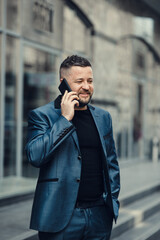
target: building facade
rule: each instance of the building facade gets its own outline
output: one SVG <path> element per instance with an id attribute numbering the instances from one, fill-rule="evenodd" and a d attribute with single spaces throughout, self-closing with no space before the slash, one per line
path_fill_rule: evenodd
<path id="1" fill-rule="evenodd" d="M 159 102 L 160 82 L 160 56 L 160 46 L 159 15 L 152 11 L 151 7 L 140 1 L 137 5 L 131 0 L 102 0 L 98 1 L 94 0 L 53 0 L 0 0 L 0 177 L 14 176 L 37 177 L 37 171 L 28 164 L 24 149 L 27 133 L 27 117 L 30 110 L 53 100 L 58 93 L 59 76 L 58 75 L 59 65 L 66 55 L 78 54 L 89 58 L 93 66 L 94 73 L 95 91 L 92 103 L 103 108 L 112 113 L 116 143 L 119 159 L 151 157 L 151 145 L 153 138 L 160 136 L 160 106 Z"/>

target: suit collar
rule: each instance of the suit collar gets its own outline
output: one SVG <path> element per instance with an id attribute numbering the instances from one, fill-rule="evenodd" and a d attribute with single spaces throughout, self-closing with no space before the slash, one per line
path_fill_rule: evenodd
<path id="1" fill-rule="evenodd" d="M 95 107 L 89 104 L 88 103 L 88 108 L 92 110 L 95 110 Z"/>
<path id="2" fill-rule="evenodd" d="M 54 105 L 56 109 L 60 109 L 61 107 L 61 103 L 62 95 L 60 95 L 55 99 L 54 104 Z"/>

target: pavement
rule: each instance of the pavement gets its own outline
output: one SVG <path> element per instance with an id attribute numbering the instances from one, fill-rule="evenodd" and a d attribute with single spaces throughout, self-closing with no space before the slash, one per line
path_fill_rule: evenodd
<path id="1" fill-rule="evenodd" d="M 121 201 L 129 195 L 133 195 L 134 193 L 142 191 L 146 188 L 152 187 L 152 186 L 160 184 L 160 161 L 156 162 L 153 162 L 149 160 L 142 160 L 144 161 L 139 160 L 135 160 L 129 161 L 130 160 L 126 161 L 119 162 L 120 167 L 121 183 L 121 189 L 119 198 L 120 200 Z"/>
<path id="2" fill-rule="evenodd" d="M 10 176 L 11 177 L 6 177 L 2 179 L 0 179 L 0 206 L 2 206 L 2 204 L 6 205 L 7 203 L 6 201 L 10 199 L 21 197 L 24 195 L 26 196 L 27 195 L 32 194 L 35 188 L 36 184 L 36 179 L 31 179 L 22 177 L 18 177 Z"/>
<path id="3" fill-rule="evenodd" d="M 28 229 L 33 196 L 36 183 L 36 179 L 18 178 L 14 177 L 11 177 L 0 180 L 0 216 L 0 239 L 5 240 L 13 240 L 32 239 L 28 237 L 37 233 Z M 145 189 L 151 188 L 160 184 L 160 161 L 154 162 L 147 160 L 144 161 L 140 160 L 135 160 L 131 160 L 119 161 L 120 166 L 121 182 L 120 202 L 122 203 L 131 196 L 133 196 L 140 192 L 144 192 Z"/>
<path id="4" fill-rule="evenodd" d="M 123 162 L 120 163 L 121 173 L 121 190 L 119 200 L 120 198 L 120 212 L 118 220 L 116 225 L 114 224 L 111 240 L 160 240 L 160 177 L 160 162 L 142 161 L 132 161 L 127 163 Z"/>

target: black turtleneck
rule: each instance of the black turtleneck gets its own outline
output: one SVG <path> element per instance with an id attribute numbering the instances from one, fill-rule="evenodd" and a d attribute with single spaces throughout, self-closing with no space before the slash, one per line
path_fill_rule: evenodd
<path id="1" fill-rule="evenodd" d="M 102 168 L 101 149 L 101 145 L 98 132 L 91 114 L 88 108 L 87 110 L 83 110 L 75 111 L 75 113 L 74 117 L 72 121 L 76 128 L 77 133 L 82 157 L 82 165 L 81 178 L 78 195 L 77 201 L 93 201 L 99 199 L 100 197 L 103 193 L 104 188 L 103 183 Z"/>

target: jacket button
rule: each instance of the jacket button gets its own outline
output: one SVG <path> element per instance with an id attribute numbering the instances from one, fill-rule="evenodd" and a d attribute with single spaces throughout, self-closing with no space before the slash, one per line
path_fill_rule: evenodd
<path id="1" fill-rule="evenodd" d="M 83 159 L 82 158 L 79 154 L 78 159 L 79 160 Z"/>
<path id="2" fill-rule="evenodd" d="M 80 182 L 80 178 L 76 178 L 78 179 L 75 181 Z"/>

